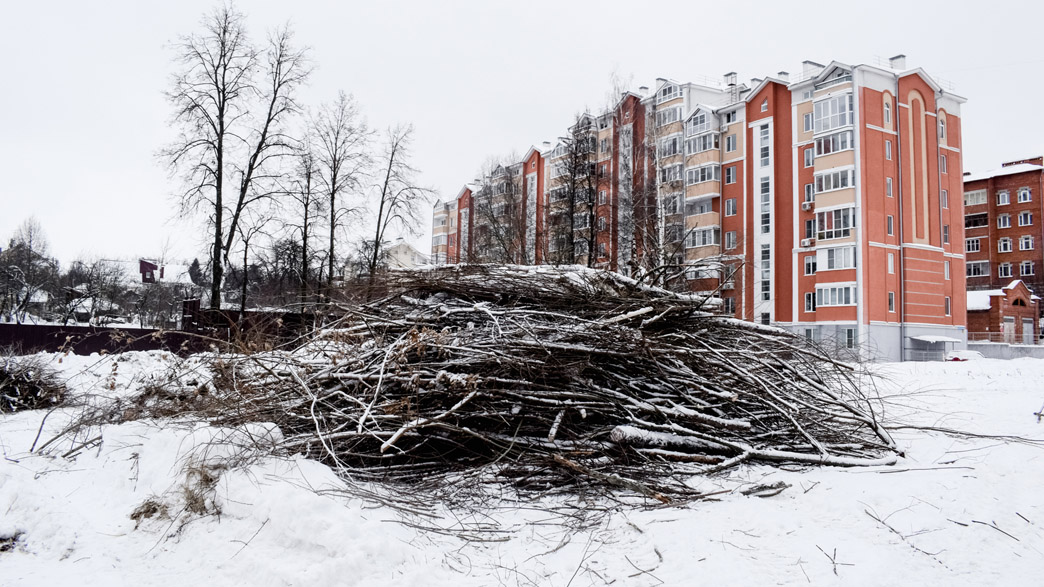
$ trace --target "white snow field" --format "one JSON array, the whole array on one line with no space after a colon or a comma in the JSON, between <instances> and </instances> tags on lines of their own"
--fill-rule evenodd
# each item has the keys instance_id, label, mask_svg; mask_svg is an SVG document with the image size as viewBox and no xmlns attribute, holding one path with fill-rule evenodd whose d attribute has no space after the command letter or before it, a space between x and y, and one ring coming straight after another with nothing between
<instances>
[{"instance_id":1,"label":"white snow field","mask_svg":"<svg viewBox=\"0 0 1044 587\"><path fill-rule=\"evenodd\" d=\"M720 495L682 507L639 508L604 502L607 512L577 529L569 517L547 511L567 503L557 500L491 503L486 516L444 510L438 519L406 517L397 510L339 492L343 485L328 467L307 459L265 457L265 442L279 431L258 424L246 430L220 430L189 422L143 421L102 427L100 441L66 459L69 444L43 454L29 451L52 437L73 414L60 409L49 415L41 430L42 410L0 417L0 585L415 585L422 586L565 585L1041 585L1044 572L1044 445L997 438L962 438L919 428L893 432L905 455L896 466L855 469L745 466L727 475L693 479L698 488ZM958 429L976 434L1044 439L1044 426L1035 414L1044 407L1044 359L875 365L888 422ZM149 373L165 369L174 359L160 352L85 357L42 355L69 377L76 393L120 397L135 392ZM744 488L783 481L790 486L770 498L744 495ZM248 435L257 443L253 451L234 449ZM417 525L444 527L444 533L418 529ZM478 524L497 531L476 532Z\"/></svg>"}]
</instances>

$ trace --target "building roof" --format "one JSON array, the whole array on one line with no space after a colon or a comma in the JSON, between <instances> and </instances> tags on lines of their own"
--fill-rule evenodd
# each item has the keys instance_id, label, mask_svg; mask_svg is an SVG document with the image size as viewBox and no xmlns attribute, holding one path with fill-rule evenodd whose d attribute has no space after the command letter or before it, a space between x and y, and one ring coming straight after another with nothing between
<instances>
[{"instance_id":1,"label":"building roof","mask_svg":"<svg viewBox=\"0 0 1044 587\"><path fill-rule=\"evenodd\" d=\"M1011 175L1030 172L1040 172L1044 170L1044 166L1039 165L1022 163L1003 167L976 174L972 174L968 175L963 178L964 182L984 180L996 177Z\"/></svg>"},{"instance_id":2,"label":"building roof","mask_svg":"<svg viewBox=\"0 0 1044 587\"><path fill-rule=\"evenodd\" d=\"M1006 295L1004 291L1013 289L1023 281L1019 280L1014 280L1005 287L1000 289L981 290L967 291L966 308L969 311L979 311L991 309L991 302L993 297ZM1040 297L1032 294L1031 289L1031 300L1039 300Z\"/></svg>"}]
</instances>

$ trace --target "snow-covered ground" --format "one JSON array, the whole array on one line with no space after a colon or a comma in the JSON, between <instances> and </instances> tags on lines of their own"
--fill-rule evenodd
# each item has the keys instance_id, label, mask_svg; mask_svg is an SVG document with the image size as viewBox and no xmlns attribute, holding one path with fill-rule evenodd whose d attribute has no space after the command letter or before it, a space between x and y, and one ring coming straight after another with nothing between
<instances>
[{"instance_id":1,"label":"snow-covered ground","mask_svg":"<svg viewBox=\"0 0 1044 587\"><path fill-rule=\"evenodd\" d=\"M157 585L202 583L208 585L711 585L1040 585L1044 559L1044 446L990 438L967 439L911 428L893 433L906 454L897 466L867 469L743 467L728 475L698 479L700 489L723 494L684 507L628 508L608 503L579 530L571 517L548 513L548 509L571 504L552 501L491 504L487 516L443 511L441 519L405 518L395 510L343 494L339 479L325 466L305 459L265 457L265 446L278 431L258 425L244 430L221 430L187 422L140 422L102 427L100 441L66 459L70 444L44 455L29 452L59 431L73 414L56 410L41 427L44 411L0 416L0 585ZM890 422L957 429L980 434L1044 439L1044 426L1034 414L1044 407L1044 360L1021 360L877 365L877 384ZM108 357L46 356L69 377L77 394L126 397L175 360L161 353L129 353ZM741 491L754 485L783 481L790 487L772 497L745 496ZM416 529L416 524L446 528L448 533Z\"/></svg>"}]
</instances>

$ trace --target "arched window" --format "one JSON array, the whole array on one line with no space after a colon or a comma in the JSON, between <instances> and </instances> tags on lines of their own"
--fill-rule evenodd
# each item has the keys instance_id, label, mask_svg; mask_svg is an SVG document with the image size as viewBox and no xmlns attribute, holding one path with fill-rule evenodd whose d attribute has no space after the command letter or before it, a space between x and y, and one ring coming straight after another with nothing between
<instances>
[{"instance_id":1,"label":"arched window","mask_svg":"<svg viewBox=\"0 0 1044 587\"><path fill-rule=\"evenodd\" d=\"M883 114L885 128L886 127L890 128L892 123L891 110L891 105L890 98L886 93L885 97L884 108L884 116Z\"/></svg>"}]
</instances>

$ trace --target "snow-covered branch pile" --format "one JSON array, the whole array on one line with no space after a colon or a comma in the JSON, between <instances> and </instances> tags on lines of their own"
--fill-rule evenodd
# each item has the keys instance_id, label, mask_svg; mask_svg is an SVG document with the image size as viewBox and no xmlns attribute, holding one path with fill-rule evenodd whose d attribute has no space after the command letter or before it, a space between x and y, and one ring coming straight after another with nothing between
<instances>
[{"instance_id":1,"label":"snow-covered branch pile","mask_svg":"<svg viewBox=\"0 0 1044 587\"><path fill-rule=\"evenodd\" d=\"M664 501L688 492L684 474L721 470L746 461L854 466L893 463L894 446L846 366L824 357L800 339L781 331L708 314L701 299L641 285L616 274L576 268L486 267L469 266L398 272L382 278L383 299L343 308L345 317L291 353L222 357L209 397L186 403L224 424L271 420L283 429L285 449L318 457L351 478L422 483L449 474L481 468L484 481L494 480L538 492L585 485L612 485Z\"/></svg>"},{"instance_id":2,"label":"snow-covered branch pile","mask_svg":"<svg viewBox=\"0 0 1044 587\"><path fill-rule=\"evenodd\" d=\"M33 357L6 355L0 355L0 413L10 413L26 410L53 408L62 402L67 392L64 381L49 367L40 360Z\"/></svg>"}]
</instances>

